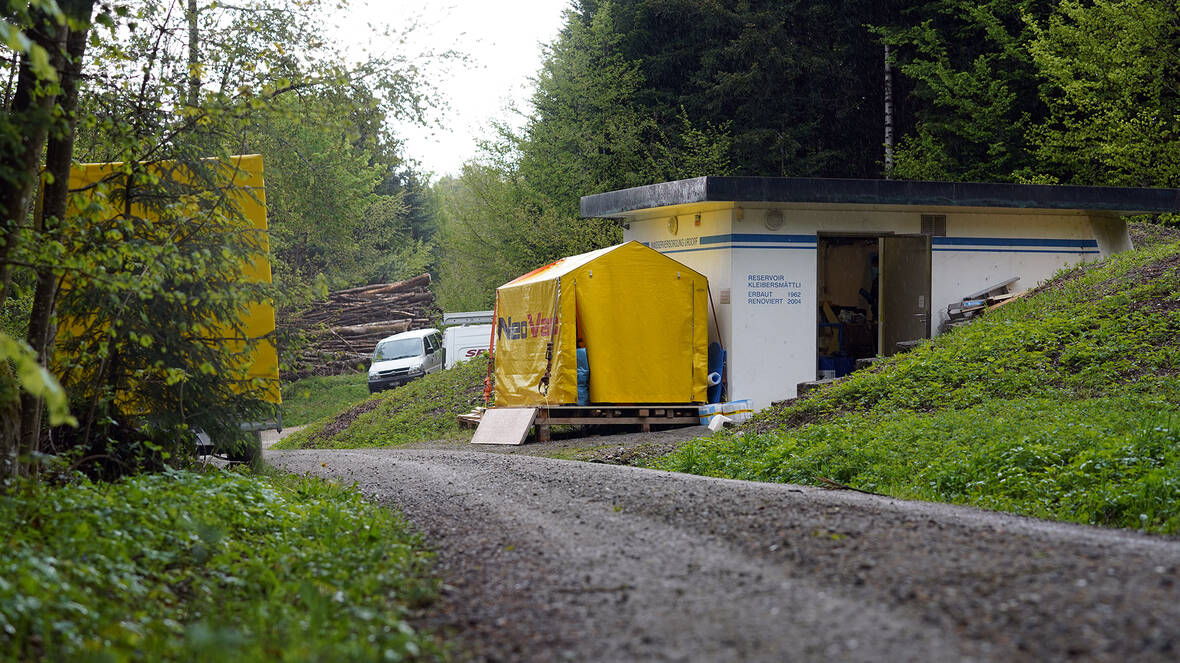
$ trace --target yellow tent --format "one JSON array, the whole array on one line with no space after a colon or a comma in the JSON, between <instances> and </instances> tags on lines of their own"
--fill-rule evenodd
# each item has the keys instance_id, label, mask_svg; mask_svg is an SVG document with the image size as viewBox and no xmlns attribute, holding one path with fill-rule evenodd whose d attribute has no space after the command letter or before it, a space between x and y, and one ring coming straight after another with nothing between
<instances>
[{"instance_id":1,"label":"yellow tent","mask_svg":"<svg viewBox=\"0 0 1180 663\"><path fill-rule=\"evenodd\" d=\"M271 283L272 273L268 258L267 219L262 157L258 155L232 156L217 168L215 185L240 212L246 231L255 233L258 252L241 265L241 279L250 282ZM259 301L249 305L238 321L246 338L230 338L223 341L227 352L238 356L243 373L237 387L242 390L252 389L258 398L274 404L281 403L277 350L272 340L275 329L275 311L271 301ZM93 184L121 176L124 164L118 163L81 164L71 169L70 186L71 191L87 191ZM58 334L64 336L96 333L82 321L64 320ZM170 161L153 165L152 172L184 181L188 177L183 170L176 170ZM210 337L233 336L225 324L209 320L210 328L206 330ZM156 220L155 213L141 205L133 204L131 214ZM104 199L92 199L87 202L110 206ZM256 379L262 379L261 387L249 386ZM107 212L113 218L119 211L110 208ZM255 341L247 352L247 339Z\"/></svg>"},{"instance_id":2,"label":"yellow tent","mask_svg":"<svg viewBox=\"0 0 1180 663\"><path fill-rule=\"evenodd\" d=\"M497 288L494 352L497 406L525 406L577 404L576 348L585 347L589 365L589 399L591 403L703 403L706 399L707 335L707 280L703 275L636 241L558 260Z\"/></svg>"}]
</instances>

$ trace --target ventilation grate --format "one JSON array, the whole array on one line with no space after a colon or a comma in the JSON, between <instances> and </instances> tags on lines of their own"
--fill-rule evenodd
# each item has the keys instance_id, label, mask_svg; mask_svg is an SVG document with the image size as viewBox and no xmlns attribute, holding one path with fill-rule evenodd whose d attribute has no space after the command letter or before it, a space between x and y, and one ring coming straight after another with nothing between
<instances>
[{"instance_id":1,"label":"ventilation grate","mask_svg":"<svg viewBox=\"0 0 1180 663\"><path fill-rule=\"evenodd\" d=\"M921 215L921 234L931 236L946 236L946 215Z\"/></svg>"}]
</instances>

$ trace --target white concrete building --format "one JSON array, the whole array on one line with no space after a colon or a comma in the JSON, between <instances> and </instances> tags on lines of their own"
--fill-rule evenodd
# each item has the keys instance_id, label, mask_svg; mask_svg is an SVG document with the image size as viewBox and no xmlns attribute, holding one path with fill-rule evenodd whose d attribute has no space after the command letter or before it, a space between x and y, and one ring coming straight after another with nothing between
<instances>
[{"instance_id":1,"label":"white concrete building","mask_svg":"<svg viewBox=\"0 0 1180 663\"><path fill-rule=\"evenodd\" d=\"M710 341L720 341L728 353L728 398L751 400L756 409L795 395L797 383L816 379L820 363L844 373L856 357L893 353L897 342L925 338L937 330L948 306L981 289L1016 278L1015 291L1030 289L1066 265L1099 258L1131 247L1123 215L1180 211L1180 190L902 181L740 177L703 177L587 196L580 201L583 217L617 218L624 226L624 240L636 240L671 256L709 277L711 298Z\"/></svg>"}]
</instances>

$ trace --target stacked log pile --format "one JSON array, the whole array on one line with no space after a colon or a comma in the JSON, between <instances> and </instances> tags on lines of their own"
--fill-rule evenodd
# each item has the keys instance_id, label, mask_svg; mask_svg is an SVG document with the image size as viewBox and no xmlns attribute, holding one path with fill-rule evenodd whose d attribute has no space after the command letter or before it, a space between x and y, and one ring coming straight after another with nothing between
<instances>
[{"instance_id":1,"label":"stacked log pile","mask_svg":"<svg viewBox=\"0 0 1180 663\"><path fill-rule=\"evenodd\" d=\"M431 281L428 273L395 283L364 286L329 293L328 301L317 303L306 309L284 317L283 327L300 332L305 341L296 357L294 371L288 371L285 376L296 379L310 375L332 375L356 371L359 366L366 366L378 341L390 335L414 329L429 327L437 312L433 295L428 288Z\"/></svg>"}]
</instances>

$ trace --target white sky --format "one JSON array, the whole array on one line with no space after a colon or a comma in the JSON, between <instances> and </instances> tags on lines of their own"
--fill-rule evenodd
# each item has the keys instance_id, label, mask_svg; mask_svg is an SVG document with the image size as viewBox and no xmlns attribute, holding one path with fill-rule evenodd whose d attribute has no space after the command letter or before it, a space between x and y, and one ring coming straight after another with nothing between
<instances>
[{"instance_id":1,"label":"white sky","mask_svg":"<svg viewBox=\"0 0 1180 663\"><path fill-rule=\"evenodd\" d=\"M357 0L355 7L365 10L363 16L352 15L347 23L355 26L358 17L376 26L387 26L396 34L417 18L419 26L408 34L405 45L368 44L368 48L379 52L391 48L404 54L452 49L468 54L470 61L444 69L430 65L430 75L447 107L435 115L439 126L426 128L404 125L397 126L397 133L404 138L406 156L419 162L422 170L432 173L433 179L458 172L461 165L476 155L478 139L489 137L491 119L518 121L506 111L510 103L524 109L532 89L531 81L541 66L542 46L553 41L561 27L563 11L569 0ZM371 40L345 33L345 38L358 47Z\"/></svg>"}]
</instances>

